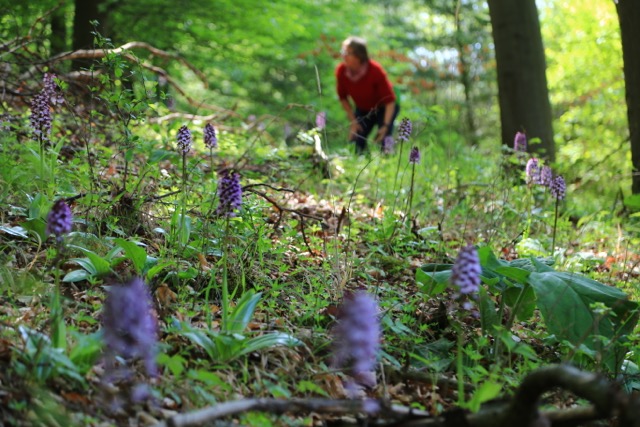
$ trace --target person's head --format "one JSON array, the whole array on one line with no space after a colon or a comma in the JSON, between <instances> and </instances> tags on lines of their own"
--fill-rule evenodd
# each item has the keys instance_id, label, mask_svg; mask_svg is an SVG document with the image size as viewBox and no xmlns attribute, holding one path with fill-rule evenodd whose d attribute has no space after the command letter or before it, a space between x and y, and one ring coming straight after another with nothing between
<instances>
[{"instance_id":1,"label":"person's head","mask_svg":"<svg viewBox=\"0 0 640 427\"><path fill-rule=\"evenodd\" d=\"M352 57L357 59L360 63L364 63L369 60L366 43L366 40L362 38L354 36L350 36L342 43L342 47L341 52L343 57L346 61L348 57Z\"/></svg>"}]
</instances>

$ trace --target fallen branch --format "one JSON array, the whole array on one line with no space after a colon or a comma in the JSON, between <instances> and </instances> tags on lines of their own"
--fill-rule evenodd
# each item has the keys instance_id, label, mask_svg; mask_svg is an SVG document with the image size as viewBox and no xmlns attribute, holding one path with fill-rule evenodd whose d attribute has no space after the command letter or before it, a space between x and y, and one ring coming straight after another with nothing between
<instances>
[{"instance_id":1,"label":"fallen branch","mask_svg":"<svg viewBox=\"0 0 640 427\"><path fill-rule=\"evenodd\" d=\"M45 63L52 64L63 61L68 61L78 59L96 59L103 58L107 56L121 54L127 51L138 48L144 49L148 51L153 55L167 59L176 60L194 72L207 88L208 83L205 75L187 60L176 54L172 53L156 48L145 42L132 41L116 48L110 49L83 49L74 51L64 52L45 60ZM125 54L128 60L138 61L131 55Z\"/></svg>"},{"instance_id":2,"label":"fallen branch","mask_svg":"<svg viewBox=\"0 0 640 427\"><path fill-rule=\"evenodd\" d=\"M367 415L383 415L389 418L404 418L414 416L427 416L426 412L397 405L391 405L385 401L372 399L358 400L312 399L294 399L288 400L268 399L245 399L223 403L184 414L178 414L158 423L154 427L178 427L199 426L217 419L250 411L259 411L280 414L288 413L293 414L305 414L311 412L319 414L344 415L362 414Z\"/></svg>"},{"instance_id":3,"label":"fallen branch","mask_svg":"<svg viewBox=\"0 0 640 427\"><path fill-rule=\"evenodd\" d=\"M428 412L393 404L388 401L371 399L357 400L314 399L245 399L223 403L188 413L175 415L155 425L155 427L182 427L203 425L217 419L252 411L259 411L277 414L305 414L312 413L337 416L352 415L375 416L378 421L375 425L389 427L395 426L414 427L510 427L515 426L532 427L536 426L565 427L582 425L587 422L618 417L621 426L640 427L638 412L640 399L632 398L621 390L618 384L596 374L582 371L569 365L555 365L541 368L528 374L512 397L492 401L482 406L478 413L468 413L458 408L433 417ZM589 401L590 405L547 411L539 411L540 399L544 393L556 388L561 388Z\"/></svg>"}]
</instances>

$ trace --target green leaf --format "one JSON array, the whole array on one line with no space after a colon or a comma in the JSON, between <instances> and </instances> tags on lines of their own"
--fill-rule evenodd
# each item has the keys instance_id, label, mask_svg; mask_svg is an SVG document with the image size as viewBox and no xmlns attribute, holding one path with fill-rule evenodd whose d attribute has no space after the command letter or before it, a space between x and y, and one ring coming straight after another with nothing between
<instances>
[{"instance_id":1,"label":"green leaf","mask_svg":"<svg viewBox=\"0 0 640 427\"><path fill-rule=\"evenodd\" d=\"M309 393L309 392L323 396L329 397L328 393L323 389L315 383L307 380L303 380L298 383L296 387L299 392L304 393Z\"/></svg>"},{"instance_id":2,"label":"green leaf","mask_svg":"<svg viewBox=\"0 0 640 427\"><path fill-rule=\"evenodd\" d=\"M449 283L451 272L452 264L425 264L416 270L416 279L417 283L422 284L420 288L427 296L435 296L445 291Z\"/></svg>"},{"instance_id":3,"label":"green leaf","mask_svg":"<svg viewBox=\"0 0 640 427\"><path fill-rule=\"evenodd\" d=\"M46 222L41 218L33 218L25 221L20 225L26 230L35 233L40 241L45 241L47 236L46 235Z\"/></svg>"},{"instance_id":4,"label":"green leaf","mask_svg":"<svg viewBox=\"0 0 640 427\"><path fill-rule=\"evenodd\" d=\"M502 389L502 385L498 383L491 381L486 381L475 391L471 399L468 404L469 408L472 412L477 412L480 408L481 404L497 397L500 393Z\"/></svg>"},{"instance_id":5,"label":"green leaf","mask_svg":"<svg viewBox=\"0 0 640 427\"><path fill-rule=\"evenodd\" d=\"M69 358L78 368L82 374L86 374L94 365L96 361L100 356L102 349L102 332L96 332L87 335L74 331L70 333L75 341L69 354Z\"/></svg>"},{"instance_id":6,"label":"green leaf","mask_svg":"<svg viewBox=\"0 0 640 427\"><path fill-rule=\"evenodd\" d=\"M0 226L0 231L2 231L10 235L23 238L28 238L27 230L24 228L20 226L9 227L5 226Z\"/></svg>"},{"instance_id":7,"label":"green leaf","mask_svg":"<svg viewBox=\"0 0 640 427\"><path fill-rule=\"evenodd\" d=\"M114 241L117 245L124 249L125 254L127 258L131 260L137 273L141 274L144 267L147 259L147 255L145 249L139 246L135 243L130 241L125 240L121 238L116 238Z\"/></svg>"},{"instance_id":8,"label":"green leaf","mask_svg":"<svg viewBox=\"0 0 640 427\"><path fill-rule=\"evenodd\" d=\"M184 322L183 327L179 334L189 339L192 343L197 345L207 352L207 353L211 359L217 359L218 354L216 350L216 346L214 342L208 335L205 331L194 328Z\"/></svg>"},{"instance_id":9,"label":"green leaf","mask_svg":"<svg viewBox=\"0 0 640 427\"><path fill-rule=\"evenodd\" d=\"M235 308L229 314L227 319L228 323L227 325L222 325L222 329L226 332L231 333L240 333L244 332L252 318L256 307L261 298L262 294L261 292L255 293L251 290L242 295L242 296L238 301Z\"/></svg>"},{"instance_id":10,"label":"green leaf","mask_svg":"<svg viewBox=\"0 0 640 427\"><path fill-rule=\"evenodd\" d=\"M479 296L480 318L482 329L485 334L492 334L495 327L500 325L500 321L497 313L494 301L490 297L485 289L481 287L479 290Z\"/></svg>"},{"instance_id":11,"label":"green leaf","mask_svg":"<svg viewBox=\"0 0 640 427\"><path fill-rule=\"evenodd\" d=\"M73 270L65 275L62 281L66 283L72 282L77 282L87 280L93 275L91 273L85 270Z\"/></svg>"},{"instance_id":12,"label":"green leaf","mask_svg":"<svg viewBox=\"0 0 640 427\"><path fill-rule=\"evenodd\" d=\"M520 285L518 284L507 289L503 292L505 304L514 310L518 310L514 314L519 320L527 320L532 317L536 307L536 295L533 289L530 285ZM515 307L517 303L519 307Z\"/></svg>"},{"instance_id":13,"label":"green leaf","mask_svg":"<svg viewBox=\"0 0 640 427\"><path fill-rule=\"evenodd\" d=\"M562 340L566 339L575 346L582 344L604 354L606 366L613 371L617 370L624 357L624 352L621 346L626 336L632 332L638 321L637 303L629 301L624 292L579 275L552 271L546 271L541 273L532 273L529 278L529 282L535 291L541 313L550 332ZM601 316L594 313L590 306L595 303L601 303L612 310L615 316L608 314ZM614 348L605 349L600 341L593 336L600 335L612 340Z\"/></svg>"},{"instance_id":14,"label":"green leaf","mask_svg":"<svg viewBox=\"0 0 640 427\"><path fill-rule=\"evenodd\" d=\"M76 245L68 245L69 248L73 248L78 250L84 253L90 261L92 268L88 268L88 263L84 262L80 263L78 259L74 259L74 261L78 262L81 266L89 271L94 275L98 276L105 275L111 272L111 265L109 261L90 250Z\"/></svg>"},{"instance_id":15,"label":"green leaf","mask_svg":"<svg viewBox=\"0 0 640 427\"><path fill-rule=\"evenodd\" d=\"M242 349L239 355L242 355L268 348L279 346L291 346L300 345L301 343L298 339L288 334L280 332L274 332L252 338L243 342Z\"/></svg>"}]
</instances>

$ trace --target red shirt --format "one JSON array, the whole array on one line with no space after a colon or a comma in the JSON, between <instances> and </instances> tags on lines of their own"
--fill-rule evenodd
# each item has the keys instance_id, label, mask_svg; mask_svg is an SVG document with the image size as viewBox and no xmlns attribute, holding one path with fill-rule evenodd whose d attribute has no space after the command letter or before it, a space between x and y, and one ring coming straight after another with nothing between
<instances>
[{"instance_id":1,"label":"red shirt","mask_svg":"<svg viewBox=\"0 0 640 427\"><path fill-rule=\"evenodd\" d=\"M336 68L337 92L340 99L352 98L356 106L359 110L368 111L378 108L388 103L396 101L396 97L391 84L384 70L380 64L373 60L369 60L368 65L368 69L363 77L355 82L348 78L346 74L347 69L344 63L340 63Z\"/></svg>"}]
</instances>

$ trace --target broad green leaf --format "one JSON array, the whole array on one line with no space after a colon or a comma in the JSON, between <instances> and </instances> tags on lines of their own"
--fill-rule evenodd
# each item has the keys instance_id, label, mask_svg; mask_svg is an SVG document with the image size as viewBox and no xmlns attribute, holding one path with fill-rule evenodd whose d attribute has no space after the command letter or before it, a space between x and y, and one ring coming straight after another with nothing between
<instances>
[{"instance_id":1,"label":"broad green leaf","mask_svg":"<svg viewBox=\"0 0 640 427\"><path fill-rule=\"evenodd\" d=\"M502 389L502 385L498 383L491 381L487 381L482 383L478 389L474 393L469 403L469 409L473 412L477 412L480 408L481 404L497 397L500 393Z\"/></svg>"},{"instance_id":2,"label":"broad green leaf","mask_svg":"<svg viewBox=\"0 0 640 427\"><path fill-rule=\"evenodd\" d=\"M614 349L606 349L591 335L601 335L610 340L614 340L618 346L624 341L624 337L632 332L638 320L637 303L629 301L624 293L618 289L604 285L596 281L574 274L550 271L539 273L532 273L529 278L529 282L535 291L539 307L550 333L554 334L561 340L566 339L574 345L583 344L594 350L605 352L605 365L614 372L624 358ZM608 315L600 316L593 313L591 307L592 303L601 303L608 307L614 312L615 316Z\"/></svg>"},{"instance_id":3,"label":"broad green leaf","mask_svg":"<svg viewBox=\"0 0 640 427\"><path fill-rule=\"evenodd\" d=\"M299 345L302 343L297 339L288 334L280 332L273 332L249 339L243 342L242 349L239 355L242 355L268 348L279 346L292 346Z\"/></svg>"},{"instance_id":4,"label":"broad green leaf","mask_svg":"<svg viewBox=\"0 0 640 427\"><path fill-rule=\"evenodd\" d=\"M114 241L117 245L123 248L127 258L131 260L137 273L140 274L145 266L147 255L145 249L137 245L136 243L119 238L116 238Z\"/></svg>"},{"instance_id":5,"label":"broad green leaf","mask_svg":"<svg viewBox=\"0 0 640 427\"><path fill-rule=\"evenodd\" d=\"M518 284L507 289L503 292L505 304L514 310L518 310L514 313L518 319L523 320L529 320L533 314L536 307L536 295L532 287L529 284L523 285Z\"/></svg>"},{"instance_id":6,"label":"broad green leaf","mask_svg":"<svg viewBox=\"0 0 640 427\"><path fill-rule=\"evenodd\" d=\"M70 333L75 341L72 346L69 355L70 359L82 374L86 374L100 356L102 349L102 332L96 332L87 335L77 332L72 332Z\"/></svg>"},{"instance_id":7,"label":"broad green leaf","mask_svg":"<svg viewBox=\"0 0 640 427\"><path fill-rule=\"evenodd\" d=\"M435 296L445 291L449 283L451 272L452 264L425 264L416 270L416 281L420 284L422 284L421 289L427 296Z\"/></svg>"},{"instance_id":8,"label":"broad green leaf","mask_svg":"<svg viewBox=\"0 0 640 427\"><path fill-rule=\"evenodd\" d=\"M527 280L530 273L529 271L523 269L510 266L501 266L494 269L495 272L516 282L524 284Z\"/></svg>"},{"instance_id":9,"label":"broad green leaf","mask_svg":"<svg viewBox=\"0 0 640 427\"><path fill-rule=\"evenodd\" d=\"M73 270L66 274L62 280L64 282L77 282L87 280L93 275L91 273L85 270Z\"/></svg>"},{"instance_id":10,"label":"broad green leaf","mask_svg":"<svg viewBox=\"0 0 640 427\"><path fill-rule=\"evenodd\" d=\"M207 352L210 358L215 359L217 358L216 346L213 340L207 335L206 331L204 331L193 328L189 325L183 324L183 329L179 334L189 339L192 343L197 345Z\"/></svg>"},{"instance_id":11,"label":"broad green leaf","mask_svg":"<svg viewBox=\"0 0 640 427\"><path fill-rule=\"evenodd\" d=\"M27 230L24 228L20 226L9 227L7 226L0 226L0 231L2 231L10 235L23 238L28 238Z\"/></svg>"},{"instance_id":12,"label":"broad green leaf","mask_svg":"<svg viewBox=\"0 0 640 427\"><path fill-rule=\"evenodd\" d=\"M490 297L485 289L481 287L479 291L479 296L480 318L482 329L485 334L489 334L493 333L494 327L499 326L500 322L496 309L494 301Z\"/></svg>"},{"instance_id":13,"label":"broad green leaf","mask_svg":"<svg viewBox=\"0 0 640 427\"><path fill-rule=\"evenodd\" d=\"M226 332L231 333L240 333L244 332L252 318L256 307L261 298L262 294L261 292L255 293L251 290L242 295L236 306L229 314L227 319L228 323L227 325L222 325L222 329Z\"/></svg>"},{"instance_id":14,"label":"broad green leaf","mask_svg":"<svg viewBox=\"0 0 640 427\"><path fill-rule=\"evenodd\" d=\"M105 275L111 272L111 266L109 261L90 250L76 245L68 245L68 247L76 249L84 253L94 266L93 274L98 276ZM82 268L85 268L84 264Z\"/></svg>"},{"instance_id":15,"label":"broad green leaf","mask_svg":"<svg viewBox=\"0 0 640 427\"><path fill-rule=\"evenodd\" d=\"M69 261L77 263L79 265L87 272L92 276L96 276L97 274L97 270L95 266L91 261L89 258L74 258Z\"/></svg>"},{"instance_id":16,"label":"broad green leaf","mask_svg":"<svg viewBox=\"0 0 640 427\"><path fill-rule=\"evenodd\" d=\"M296 386L297 390L302 393L306 393L310 392L327 397L329 397L328 393L314 382L305 380L301 380Z\"/></svg>"},{"instance_id":17,"label":"broad green leaf","mask_svg":"<svg viewBox=\"0 0 640 427\"><path fill-rule=\"evenodd\" d=\"M41 218L33 218L25 221L20 224L26 230L35 233L40 241L45 241L47 237L46 234L46 222Z\"/></svg>"}]
</instances>

